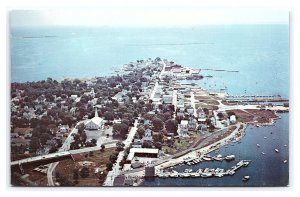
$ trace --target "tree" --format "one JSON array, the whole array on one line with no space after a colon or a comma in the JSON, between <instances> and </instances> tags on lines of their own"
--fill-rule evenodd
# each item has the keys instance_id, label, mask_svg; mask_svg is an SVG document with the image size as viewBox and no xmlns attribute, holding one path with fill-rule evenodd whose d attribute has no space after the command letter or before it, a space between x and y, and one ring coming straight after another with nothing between
<instances>
[{"instance_id":1,"label":"tree","mask_svg":"<svg viewBox=\"0 0 300 197\"><path fill-rule=\"evenodd\" d=\"M153 141L156 142L162 142L163 140L164 135L162 133L158 133L160 134L153 135Z\"/></svg>"},{"instance_id":2,"label":"tree","mask_svg":"<svg viewBox=\"0 0 300 197\"><path fill-rule=\"evenodd\" d=\"M91 142L93 146L96 146L97 144L97 140L96 139L92 139Z\"/></svg>"},{"instance_id":3,"label":"tree","mask_svg":"<svg viewBox=\"0 0 300 197\"><path fill-rule=\"evenodd\" d=\"M87 178L89 175L89 168L87 167L83 167L80 172L80 176L83 178Z\"/></svg>"},{"instance_id":4,"label":"tree","mask_svg":"<svg viewBox=\"0 0 300 197\"><path fill-rule=\"evenodd\" d=\"M103 116L104 116L104 119L110 121L114 120L114 114L112 112L106 111Z\"/></svg>"},{"instance_id":5,"label":"tree","mask_svg":"<svg viewBox=\"0 0 300 197\"><path fill-rule=\"evenodd\" d=\"M144 126L140 126L137 130L137 132L140 138L142 138L143 134L144 136L145 130Z\"/></svg>"},{"instance_id":6,"label":"tree","mask_svg":"<svg viewBox=\"0 0 300 197\"><path fill-rule=\"evenodd\" d=\"M102 144L101 147L101 151L104 151L105 147L106 146Z\"/></svg>"},{"instance_id":7,"label":"tree","mask_svg":"<svg viewBox=\"0 0 300 197\"><path fill-rule=\"evenodd\" d=\"M108 171L112 170L113 164L110 162L106 164L107 170Z\"/></svg>"},{"instance_id":8,"label":"tree","mask_svg":"<svg viewBox=\"0 0 300 197\"><path fill-rule=\"evenodd\" d=\"M51 135L47 133L42 133L40 137L40 141L42 145L45 145L47 141L47 140L51 139Z\"/></svg>"},{"instance_id":9,"label":"tree","mask_svg":"<svg viewBox=\"0 0 300 197\"><path fill-rule=\"evenodd\" d=\"M84 123L80 123L77 127L78 131L78 133L82 133L84 131L85 127Z\"/></svg>"},{"instance_id":10,"label":"tree","mask_svg":"<svg viewBox=\"0 0 300 197\"><path fill-rule=\"evenodd\" d=\"M36 152L41 146L40 145L40 141L38 137L32 137L30 142L29 149L30 147L30 152Z\"/></svg>"},{"instance_id":11,"label":"tree","mask_svg":"<svg viewBox=\"0 0 300 197\"><path fill-rule=\"evenodd\" d=\"M117 157L118 156L112 155L111 154L109 160L113 163L116 161Z\"/></svg>"},{"instance_id":12,"label":"tree","mask_svg":"<svg viewBox=\"0 0 300 197\"><path fill-rule=\"evenodd\" d=\"M161 131L164 127L164 123L161 119L155 118L152 119L153 129L156 131Z\"/></svg>"},{"instance_id":13,"label":"tree","mask_svg":"<svg viewBox=\"0 0 300 197\"><path fill-rule=\"evenodd\" d=\"M171 133L175 133L176 135L177 131L178 125L176 120L170 119L166 121L165 127L167 131L167 132Z\"/></svg>"},{"instance_id":14,"label":"tree","mask_svg":"<svg viewBox=\"0 0 300 197\"><path fill-rule=\"evenodd\" d=\"M128 125L127 125L123 123L118 123L114 125L113 128L113 136L118 137L125 138L125 137L128 132Z\"/></svg>"},{"instance_id":15,"label":"tree","mask_svg":"<svg viewBox=\"0 0 300 197\"><path fill-rule=\"evenodd\" d=\"M220 118L218 119L223 119L224 118L224 114L220 112L216 115Z\"/></svg>"}]
</instances>

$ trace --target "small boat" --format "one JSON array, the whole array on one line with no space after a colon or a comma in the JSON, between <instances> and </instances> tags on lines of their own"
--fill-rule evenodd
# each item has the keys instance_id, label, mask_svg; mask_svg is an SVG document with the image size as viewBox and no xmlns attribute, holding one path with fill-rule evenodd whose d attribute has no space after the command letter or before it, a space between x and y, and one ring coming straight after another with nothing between
<instances>
[{"instance_id":1,"label":"small boat","mask_svg":"<svg viewBox=\"0 0 300 197\"><path fill-rule=\"evenodd\" d=\"M235 159L235 155L228 155L230 156L226 156L225 159L225 160L230 161Z\"/></svg>"},{"instance_id":2,"label":"small boat","mask_svg":"<svg viewBox=\"0 0 300 197\"><path fill-rule=\"evenodd\" d=\"M285 147L287 147L286 143L284 146Z\"/></svg>"},{"instance_id":3,"label":"small boat","mask_svg":"<svg viewBox=\"0 0 300 197\"><path fill-rule=\"evenodd\" d=\"M202 159L206 161L211 161L212 159L213 158L207 157L204 156Z\"/></svg>"},{"instance_id":4,"label":"small boat","mask_svg":"<svg viewBox=\"0 0 300 197\"><path fill-rule=\"evenodd\" d=\"M283 163L287 163L287 160L284 160Z\"/></svg>"},{"instance_id":5,"label":"small boat","mask_svg":"<svg viewBox=\"0 0 300 197\"><path fill-rule=\"evenodd\" d=\"M279 150L278 149L274 149L276 153L279 153Z\"/></svg>"},{"instance_id":6,"label":"small boat","mask_svg":"<svg viewBox=\"0 0 300 197\"><path fill-rule=\"evenodd\" d=\"M264 152L260 152L264 155L266 154Z\"/></svg>"},{"instance_id":7,"label":"small boat","mask_svg":"<svg viewBox=\"0 0 300 197\"><path fill-rule=\"evenodd\" d=\"M242 180L245 181L247 181L251 178L249 177L251 176L248 175L244 176Z\"/></svg>"},{"instance_id":8,"label":"small boat","mask_svg":"<svg viewBox=\"0 0 300 197\"><path fill-rule=\"evenodd\" d=\"M264 137L264 139L267 139L267 137Z\"/></svg>"},{"instance_id":9,"label":"small boat","mask_svg":"<svg viewBox=\"0 0 300 197\"><path fill-rule=\"evenodd\" d=\"M257 147L260 147L259 143L258 145L257 143Z\"/></svg>"}]
</instances>

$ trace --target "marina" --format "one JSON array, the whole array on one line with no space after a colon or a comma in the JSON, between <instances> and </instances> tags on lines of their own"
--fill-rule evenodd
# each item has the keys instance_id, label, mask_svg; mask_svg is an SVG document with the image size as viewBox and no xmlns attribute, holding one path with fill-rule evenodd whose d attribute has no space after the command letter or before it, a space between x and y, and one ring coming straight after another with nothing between
<instances>
[{"instance_id":1,"label":"marina","mask_svg":"<svg viewBox=\"0 0 300 197\"><path fill-rule=\"evenodd\" d=\"M155 175L161 178L170 178L168 177L174 178L181 177L179 178L194 177L200 177L204 178L211 177L221 177L230 175L231 176L235 174L237 170L238 170L243 167L247 167L250 164L251 160L242 160L237 163L237 164L233 166L229 169L225 170L226 169L216 168L217 169L211 168L199 169L195 172L194 173L192 169L186 169L182 172L179 172L175 170L171 169L167 169L158 171Z\"/></svg>"}]
</instances>

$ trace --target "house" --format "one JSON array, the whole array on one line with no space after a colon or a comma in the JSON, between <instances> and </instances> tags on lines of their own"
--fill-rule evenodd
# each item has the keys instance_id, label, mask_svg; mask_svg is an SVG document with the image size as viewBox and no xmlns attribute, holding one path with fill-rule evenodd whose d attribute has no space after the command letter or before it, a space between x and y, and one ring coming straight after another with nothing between
<instances>
[{"instance_id":1,"label":"house","mask_svg":"<svg viewBox=\"0 0 300 197\"><path fill-rule=\"evenodd\" d=\"M153 139L152 137L152 133L151 129L146 129L144 135L144 137L142 139L143 143L145 141L151 141L152 143Z\"/></svg>"},{"instance_id":2,"label":"house","mask_svg":"<svg viewBox=\"0 0 300 197\"><path fill-rule=\"evenodd\" d=\"M67 125L60 125L59 128L59 132L64 133L68 132L69 128L69 126Z\"/></svg>"},{"instance_id":3,"label":"house","mask_svg":"<svg viewBox=\"0 0 300 197\"><path fill-rule=\"evenodd\" d=\"M125 182L125 176L124 175L120 175L118 176L114 179L113 186L124 186Z\"/></svg>"},{"instance_id":4,"label":"house","mask_svg":"<svg viewBox=\"0 0 300 197\"><path fill-rule=\"evenodd\" d=\"M18 133L11 133L11 138L18 138L19 137Z\"/></svg>"},{"instance_id":5,"label":"house","mask_svg":"<svg viewBox=\"0 0 300 197\"><path fill-rule=\"evenodd\" d=\"M163 95L163 102L166 104L172 104L173 100L173 95Z\"/></svg>"},{"instance_id":6,"label":"house","mask_svg":"<svg viewBox=\"0 0 300 197\"><path fill-rule=\"evenodd\" d=\"M134 140L132 144L132 148L142 148L143 142L141 139L134 139Z\"/></svg>"},{"instance_id":7,"label":"house","mask_svg":"<svg viewBox=\"0 0 300 197\"><path fill-rule=\"evenodd\" d=\"M188 125L188 130L191 131L192 131L196 130L197 126L197 123L195 119L191 119L188 123L187 127Z\"/></svg>"},{"instance_id":8,"label":"house","mask_svg":"<svg viewBox=\"0 0 300 197\"><path fill-rule=\"evenodd\" d=\"M202 108L199 107L197 110L197 112L198 118L202 119L206 118L206 115Z\"/></svg>"},{"instance_id":9,"label":"house","mask_svg":"<svg viewBox=\"0 0 300 197\"><path fill-rule=\"evenodd\" d=\"M70 97L74 102L78 97L78 95L71 95Z\"/></svg>"},{"instance_id":10,"label":"house","mask_svg":"<svg viewBox=\"0 0 300 197\"><path fill-rule=\"evenodd\" d=\"M236 122L236 116L235 115L231 115L229 120L230 120L231 125L232 124L235 124Z\"/></svg>"},{"instance_id":11,"label":"house","mask_svg":"<svg viewBox=\"0 0 300 197\"><path fill-rule=\"evenodd\" d=\"M177 134L178 132L179 137L187 137L188 135L188 121L186 120L181 120L181 124L178 125Z\"/></svg>"},{"instance_id":12,"label":"house","mask_svg":"<svg viewBox=\"0 0 300 197\"><path fill-rule=\"evenodd\" d=\"M103 126L104 124L104 120L98 116L98 113L96 108L95 113L95 117L89 120L85 123L85 128L89 130L97 130Z\"/></svg>"}]
</instances>

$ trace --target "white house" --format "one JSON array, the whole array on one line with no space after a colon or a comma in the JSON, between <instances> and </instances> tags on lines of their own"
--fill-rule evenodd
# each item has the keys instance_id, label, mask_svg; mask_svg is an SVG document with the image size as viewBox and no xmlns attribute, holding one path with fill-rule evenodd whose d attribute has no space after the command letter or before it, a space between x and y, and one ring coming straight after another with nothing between
<instances>
[{"instance_id":1,"label":"white house","mask_svg":"<svg viewBox=\"0 0 300 197\"><path fill-rule=\"evenodd\" d=\"M172 104L173 100L173 95L163 95L163 102L166 104Z\"/></svg>"},{"instance_id":2,"label":"white house","mask_svg":"<svg viewBox=\"0 0 300 197\"><path fill-rule=\"evenodd\" d=\"M236 122L236 116L235 115L231 115L230 118L230 122L231 124L235 124Z\"/></svg>"}]
</instances>

